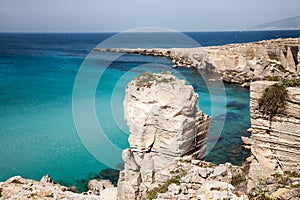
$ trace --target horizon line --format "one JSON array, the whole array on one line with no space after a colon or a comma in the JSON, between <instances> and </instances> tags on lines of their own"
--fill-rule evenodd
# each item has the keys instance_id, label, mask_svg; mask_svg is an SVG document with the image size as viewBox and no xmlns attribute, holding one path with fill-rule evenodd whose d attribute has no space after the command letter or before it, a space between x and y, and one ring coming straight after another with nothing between
<instances>
[{"instance_id":1,"label":"horizon line","mask_svg":"<svg viewBox=\"0 0 300 200\"><path fill-rule=\"evenodd\" d=\"M300 31L300 28L294 28L292 29L222 29L218 30L214 29L200 30L181 30L177 32L184 33L190 33L209 32L244 32L263 31ZM3 33L38 33L71 33L69 34L76 33L120 33L125 32L127 31L0 31L1 35ZM168 33L168 31L164 32L165 31L159 32L148 32L144 31L146 32L127 32L128 33Z\"/></svg>"}]
</instances>

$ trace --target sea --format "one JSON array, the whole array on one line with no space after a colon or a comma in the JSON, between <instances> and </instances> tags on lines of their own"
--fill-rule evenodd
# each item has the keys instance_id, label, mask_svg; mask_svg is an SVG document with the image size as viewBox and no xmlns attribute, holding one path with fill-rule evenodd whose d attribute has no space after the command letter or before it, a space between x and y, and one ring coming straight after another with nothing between
<instances>
[{"instance_id":1,"label":"sea","mask_svg":"<svg viewBox=\"0 0 300 200\"><path fill-rule=\"evenodd\" d=\"M126 86L130 80L145 72L166 73L172 73L194 87L195 91L198 95L198 107L212 118L208 139L208 146L205 160L218 164L228 162L235 164L240 164L249 156L249 152L242 147L241 136L249 136L247 130L250 126L249 101L249 89L241 87L235 84L228 84L220 82L217 75L209 72L198 73L195 69L180 67L172 68L173 64L168 58L149 56L114 53L103 53L92 51L96 47L121 47L136 48L163 47L167 48L180 47L196 47L215 46L233 43L253 42L267 39L300 37L300 31L288 31L189 32L182 33L172 32L139 31L130 33L0 33L0 181L4 181L12 176L20 175L26 178L38 180L46 174L50 175L54 181L67 186L76 186L79 191L84 191L88 180L95 178L111 178L116 185L117 172L113 169L122 169L121 151L129 146L128 139L129 131L123 116L123 103Z\"/></svg>"}]
</instances>

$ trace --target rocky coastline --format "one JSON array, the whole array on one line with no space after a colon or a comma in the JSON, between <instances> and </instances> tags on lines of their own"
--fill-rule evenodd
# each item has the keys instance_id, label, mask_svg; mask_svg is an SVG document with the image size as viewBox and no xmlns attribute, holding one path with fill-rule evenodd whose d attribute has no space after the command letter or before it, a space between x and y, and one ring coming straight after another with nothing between
<instances>
[{"instance_id":1,"label":"rocky coastline","mask_svg":"<svg viewBox=\"0 0 300 200\"><path fill-rule=\"evenodd\" d=\"M274 79L289 79L299 77L300 73L300 38L289 38L287 39L282 39L266 40L257 42L238 44L232 44L221 46L200 47L194 48L173 48L169 49L159 48L139 48L135 49L121 48L95 48L94 51L105 52L128 53L146 55L168 57L174 64L173 68L178 66L193 67L201 73L205 70L213 71L220 74L223 81L227 82L240 84L246 87L250 87L250 82L254 81Z\"/></svg>"},{"instance_id":2,"label":"rocky coastline","mask_svg":"<svg viewBox=\"0 0 300 200\"><path fill-rule=\"evenodd\" d=\"M205 70L210 70L220 74L223 81L240 84L250 88L251 138L243 138L246 148L251 149L251 156L240 166L234 166L229 163L217 165L203 161L210 118L197 108L197 96L191 86L187 86L184 82L171 75L165 74L144 74L136 78L127 86L124 104L125 118L130 128L129 149L124 150L122 157L125 163L125 168L120 174L118 188L114 188L108 181L92 180L89 185L89 191L81 194L74 193L71 189L55 183L47 176L43 177L41 181L34 181L17 176L0 183L0 199L100 199L104 198L96 192L107 193L110 199L261 199L300 199L300 115L300 88L287 87L288 97L286 101L286 108L284 112L274 116L272 120L259 110L258 102L267 87L281 80L288 80L300 77L300 38L292 39L278 39L251 43L226 45L217 47L162 49L95 49L95 51L106 52L129 53L167 57L171 59L175 67L180 66L193 67L201 73Z\"/></svg>"},{"instance_id":3,"label":"rocky coastline","mask_svg":"<svg viewBox=\"0 0 300 200\"><path fill-rule=\"evenodd\" d=\"M217 165L203 161L203 151L193 151L193 149L205 149L205 143L209 126L208 117L202 114L198 114L201 118L196 120L192 119L189 124L197 124L197 126L189 126L176 131L176 126L184 127L181 123L186 120L178 120L177 117L184 118L191 114L202 112L196 110L195 97L189 86L184 85L184 81L180 81L173 76L162 74L144 74L135 79L127 86L124 104L125 118L130 128L129 142L131 147L123 152L123 159L125 163L125 170L121 172L118 187L118 199L246 199L297 199L300 195L299 141L299 98L300 92L299 88L287 88L288 93L287 106L284 114L274 117L271 126L269 119L264 116L258 108L258 100L263 94L266 87L276 83L267 81L251 83L251 127L252 134L251 138L243 138L246 144L251 151L251 156L240 166L234 166L229 163ZM174 150L189 139L194 140L200 137L201 141L196 145L184 146L182 153L177 154ZM190 112L187 116L182 111L186 109ZM189 149L198 154L188 154ZM169 142L175 140L175 143Z\"/></svg>"},{"instance_id":4,"label":"rocky coastline","mask_svg":"<svg viewBox=\"0 0 300 200\"><path fill-rule=\"evenodd\" d=\"M76 188L72 187L66 187L54 182L49 176L50 175L46 175L38 181L23 178L20 176L15 176L10 178L6 181L0 183L0 200L8 200L6 199L14 200L37 199L57 199L80 200L100 200L104 199L113 200L117 198L116 194L117 194L116 188L112 184L110 181L104 180L91 180L88 185L88 191L83 193L77 193Z\"/></svg>"}]
</instances>

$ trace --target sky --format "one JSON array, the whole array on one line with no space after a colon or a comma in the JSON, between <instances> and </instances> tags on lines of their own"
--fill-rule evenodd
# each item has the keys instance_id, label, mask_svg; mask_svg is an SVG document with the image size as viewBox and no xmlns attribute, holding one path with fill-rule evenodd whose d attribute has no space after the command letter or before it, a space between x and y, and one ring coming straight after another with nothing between
<instances>
[{"instance_id":1,"label":"sky","mask_svg":"<svg viewBox=\"0 0 300 200\"><path fill-rule=\"evenodd\" d=\"M199 31L238 30L242 30L263 23L300 15L300 0L0 0L0 32L116 32L145 27L159 27L172 29L178 31Z\"/></svg>"}]
</instances>

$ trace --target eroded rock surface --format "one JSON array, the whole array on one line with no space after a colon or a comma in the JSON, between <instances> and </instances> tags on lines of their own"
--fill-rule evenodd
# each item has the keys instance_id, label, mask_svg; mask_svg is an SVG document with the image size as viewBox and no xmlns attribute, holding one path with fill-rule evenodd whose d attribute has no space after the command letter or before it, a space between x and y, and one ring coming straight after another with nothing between
<instances>
[{"instance_id":1,"label":"eroded rock surface","mask_svg":"<svg viewBox=\"0 0 300 200\"><path fill-rule=\"evenodd\" d=\"M270 79L272 77L287 78L299 75L300 71L300 53L299 49L300 45L300 38L291 38L287 39L283 39L267 40L259 42L239 44L235 44L205 48L209 56L209 63L211 63L222 76L225 81L235 83L247 83L251 81Z\"/></svg>"},{"instance_id":2,"label":"eroded rock surface","mask_svg":"<svg viewBox=\"0 0 300 200\"><path fill-rule=\"evenodd\" d=\"M250 187L258 183L259 179L268 177L275 172L282 173L286 171L290 171L299 172L300 170L300 94L300 88L295 87L291 88L287 88L288 94L285 111L272 117L272 119L268 116L262 114L262 112L258 110L258 100L262 95L265 89L276 82L261 81L251 83L251 89L250 93L251 97L250 107L251 111L251 140L245 140L251 147L251 162L249 174L250 180Z\"/></svg>"},{"instance_id":3,"label":"eroded rock surface","mask_svg":"<svg viewBox=\"0 0 300 200\"><path fill-rule=\"evenodd\" d=\"M192 86L185 85L184 80L178 80L175 76L163 74L151 74L147 73L140 76L129 83L126 89L126 94L124 102L125 118L130 130L130 134L129 138L130 148L123 151L123 159L125 163L125 169L120 173L120 177L118 185L118 197L121 199L140 199L145 198L146 192L162 184L173 176L167 168L175 164L182 156L187 155L194 157L203 158L205 153L207 136L210 120L208 116L198 110L197 105L198 96L195 93Z\"/></svg>"},{"instance_id":4,"label":"eroded rock surface","mask_svg":"<svg viewBox=\"0 0 300 200\"><path fill-rule=\"evenodd\" d=\"M221 199L244 200L248 199L247 195L242 192L237 190L237 188L232 185L234 181L236 175L242 173L239 167L233 166L229 163L222 164L218 165L214 165L210 163L199 160L189 160L183 159L178 161L176 165L169 167L169 170L173 172L173 174L184 173L177 183L171 183L168 187L167 191L163 193L158 193L155 199L174 200L195 199L199 199L203 200L210 199L218 200Z\"/></svg>"},{"instance_id":5,"label":"eroded rock surface","mask_svg":"<svg viewBox=\"0 0 300 200\"><path fill-rule=\"evenodd\" d=\"M25 179L19 176L12 177L6 181L0 183L0 199L7 200L12 199L16 200L33 199L44 199L55 200L59 199L78 200L97 200L103 199L103 195L99 193L96 196L92 191L80 194L73 191L74 188L69 188L58 184L53 182L51 178L46 174L40 181L36 181L28 179ZM114 196L115 191L111 190L114 188L110 188L110 195L105 195L109 198L116 199L116 195Z\"/></svg>"}]
</instances>

